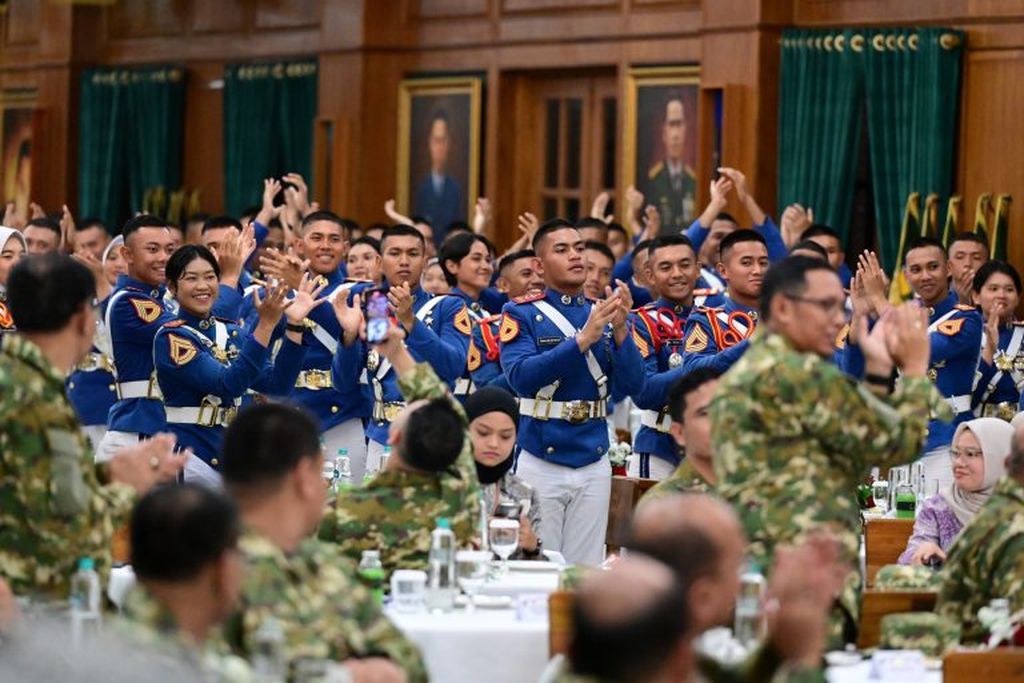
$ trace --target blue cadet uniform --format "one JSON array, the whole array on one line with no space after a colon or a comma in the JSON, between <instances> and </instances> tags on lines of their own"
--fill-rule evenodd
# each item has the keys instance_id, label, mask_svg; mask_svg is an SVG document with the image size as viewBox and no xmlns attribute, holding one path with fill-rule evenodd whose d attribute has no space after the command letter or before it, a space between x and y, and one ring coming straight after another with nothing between
<instances>
[{"instance_id":1,"label":"blue cadet uniform","mask_svg":"<svg viewBox=\"0 0 1024 683\"><path fill-rule=\"evenodd\" d=\"M94 450L98 448L100 441L105 433L109 411L117 399L113 361L111 357L110 339L105 322L105 310L110 297L99 304L94 342L88 355L74 368L66 383L68 397L87 435Z\"/></svg>"},{"instance_id":2,"label":"blue cadet uniform","mask_svg":"<svg viewBox=\"0 0 1024 683\"><path fill-rule=\"evenodd\" d=\"M465 306L468 313L471 325L471 332L483 320L492 315L483 305L483 297L479 300L474 300L468 293L457 287L453 287L448 295L461 299ZM455 382L453 393L460 401L464 401L476 388L472 370L469 366L470 341L467 345L467 360L466 367L461 375Z\"/></svg>"},{"instance_id":3,"label":"blue cadet uniform","mask_svg":"<svg viewBox=\"0 0 1024 683\"><path fill-rule=\"evenodd\" d=\"M413 310L416 320L405 342L415 361L429 363L437 375L451 386L466 372L466 363L472 323L468 309L458 296L434 296L417 287L413 292ZM391 421L405 405L391 364L358 338L351 346L339 345L333 361L334 378L339 386L355 383L364 371L372 394L372 409L366 432L369 441L368 471L375 469L376 460L387 442L388 430ZM374 283L361 283L351 290L350 297L374 287ZM382 286L386 291L388 286L385 280Z\"/></svg>"},{"instance_id":4,"label":"blue cadet uniform","mask_svg":"<svg viewBox=\"0 0 1024 683\"><path fill-rule=\"evenodd\" d=\"M619 347L615 345L611 329L584 354L574 338L584 326L593 305L581 295L567 295L549 289L544 292L517 298L505 306L499 333L501 363L510 386L520 398L521 416L518 443L522 449L517 473L538 490L543 511L541 535L547 548L561 551L570 563L600 564L605 533L610 489L610 469L606 454L609 444L607 412L609 394L615 389L628 396L641 392L644 382L643 360L630 333Z\"/></svg>"},{"instance_id":5,"label":"blue cadet uniform","mask_svg":"<svg viewBox=\"0 0 1024 683\"><path fill-rule=\"evenodd\" d=\"M182 310L177 319L163 325L156 334L153 352L158 383L164 397L164 406L168 428L176 435L178 446L190 448L196 457L215 471L219 471L218 453L224 429L234 417L245 393L251 386L262 393L278 396L286 396L294 383L306 351L304 347L285 338L275 360L270 362L270 351L235 323L212 317L199 318ZM186 480L194 469L187 467Z\"/></svg>"},{"instance_id":6,"label":"blue cadet uniform","mask_svg":"<svg viewBox=\"0 0 1024 683\"><path fill-rule=\"evenodd\" d=\"M1018 321L1001 327L996 349L991 364L986 363L979 355L978 370L975 376L972 404L975 415L979 417L996 417L1010 421L1018 410L1021 398L1021 389L1024 385L1024 328L1024 322Z\"/></svg>"},{"instance_id":7,"label":"blue cadet uniform","mask_svg":"<svg viewBox=\"0 0 1024 683\"><path fill-rule=\"evenodd\" d=\"M120 274L116 287L107 304L104 320L110 336L111 353L116 371L117 400L110 409L107 422L107 432L97 453L97 459L101 461L111 458L119 449L138 441L139 437L150 437L164 428L165 418L160 391L156 381L153 357L153 342L157 332L163 325L174 320L174 315L165 308L164 299L166 287L146 284Z\"/></svg>"},{"instance_id":8,"label":"blue cadet uniform","mask_svg":"<svg viewBox=\"0 0 1024 683\"><path fill-rule=\"evenodd\" d=\"M695 307L687 319L684 332L685 343L683 361L683 372L687 373L701 367L710 367L721 373L725 372L743 355L749 343L748 339L755 329L758 318L758 312L741 304L726 296L721 296L715 306Z\"/></svg>"},{"instance_id":9,"label":"blue cadet uniform","mask_svg":"<svg viewBox=\"0 0 1024 683\"><path fill-rule=\"evenodd\" d=\"M631 315L635 343L644 362L645 380L643 390L632 396L633 402L641 411L641 426L633 442L633 451L639 455L639 476L645 478L652 478L650 458L656 458L664 462L664 467L654 467L666 476L673 471L681 459L678 446L668 431L671 421L667 404L669 389L684 373L683 360L684 326L692 307L679 305L662 298L657 301L635 310Z\"/></svg>"},{"instance_id":10,"label":"blue cadet uniform","mask_svg":"<svg viewBox=\"0 0 1024 683\"><path fill-rule=\"evenodd\" d=\"M478 388L493 385L514 393L508 383L501 366L499 337L500 323L503 317L499 314L485 318L473 326L467 358L467 367L470 373L474 386Z\"/></svg>"}]
</instances>

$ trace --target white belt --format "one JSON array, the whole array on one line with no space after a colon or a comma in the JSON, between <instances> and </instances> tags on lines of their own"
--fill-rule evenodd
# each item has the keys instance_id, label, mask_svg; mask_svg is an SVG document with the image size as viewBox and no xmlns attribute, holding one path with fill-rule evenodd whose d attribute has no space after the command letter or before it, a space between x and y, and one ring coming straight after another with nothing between
<instances>
[{"instance_id":1,"label":"white belt","mask_svg":"<svg viewBox=\"0 0 1024 683\"><path fill-rule=\"evenodd\" d=\"M662 433L669 433L669 427L672 421L670 416L666 413L660 411L648 410L642 410L640 420L642 425Z\"/></svg>"},{"instance_id":2,"label":"white belt","mask_svg":"<svg viewBox=\"0 0 1024 683\"><path fill-rule=\"evenodd\" d=\"M469 395L474 391L475 387L471 379L465 378L460 378L456 380L454 387L454 395L460 396Z\"/></svg>"},{"instance_id":3,"label":"white belt","mask_svg":"<svg viewBox=\"0 0 1024 683\"><path fill-rule=\"evenodd\" d=\"M971 394L948 397L943 398L956 414L966 412L971 410Z\"/></svg>"},{"instance_id":4,"label":"white belt","mask_svg":"<svg viewBox=\"0 0 1024 683\"><path fill-rule=\"evenodd\" d=\"M134 381L120 382L116 384L118 398L122 400L141 398L162 400L163 397L158 385L152 380L140 380Z\"/></svg>"},{"instance_id":5,"label":"white belt","mask_svg":"<svg viewBox=\"0 0 1024 683\"><path fill-rule=\"evenodd\" d=\"M192 424L211 427L220 425L226 427L234 418L238 409L232 405L227 408L209 405L197 407L165 407L166 419L168 423L177 424Z\"/></svg>"},{"instance_id":6,"label":"white belt","mask_svg":"<svg viewBox=\"0 0 1024 683\"><path fill-rule=\"evenodd\" d=\"M577 424L596 419L604 419L607 415L607 400L552 401L545 399L520 398L519 403L521 415L539 420L558 419Z\"/></svg>"}]
</instances>

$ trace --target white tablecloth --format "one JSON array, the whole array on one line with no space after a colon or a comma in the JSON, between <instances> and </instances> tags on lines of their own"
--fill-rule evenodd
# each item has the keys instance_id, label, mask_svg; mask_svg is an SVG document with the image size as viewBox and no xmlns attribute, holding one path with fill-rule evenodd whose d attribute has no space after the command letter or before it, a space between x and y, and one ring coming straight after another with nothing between
<instances>
[{"instance_id":1,"label":"white tablecloth","mask_svg":"<svg viewBox=\"0 0 1024 683\"><path fill-rule=\"evenodd\" d=\"M506 575L496 579L485 582L478 592L482 595L497 595L516 596L521 594L538 593L549 594L558 589L559 574L556 570L547 572L525 572L511 571Z\"/></svg>"},{"instance_id":2,"label":"white tablecloth","mask_svg":"<svg viewBox=\"0 0 1024 683\"><path fill-rule=\"evenodd\" d=\"M515 608L497 610L478 608L474 614L466 614L462 608L447 614L404 614L389 610L388 615L393 622L407 637L418 645L423 653L431 680L440 683L532 683L538 680L548 661L548 623L546 619L534 621L517 621Z\"/></svg>"},{"instance_id":3,"label":"white tablecloth","mask_svg":"<svg viewBox=\"0 0 1024 683\"><path fill-rule=\"evenodd\" d=\"M848 666L829 667L826 672L827 683L878 683L878 679L871 678L871 660L865 660L857 664ZM929 669L925 673L924 677L911 683L942 683L942 671Z\"/></svg>"}]
</instances>

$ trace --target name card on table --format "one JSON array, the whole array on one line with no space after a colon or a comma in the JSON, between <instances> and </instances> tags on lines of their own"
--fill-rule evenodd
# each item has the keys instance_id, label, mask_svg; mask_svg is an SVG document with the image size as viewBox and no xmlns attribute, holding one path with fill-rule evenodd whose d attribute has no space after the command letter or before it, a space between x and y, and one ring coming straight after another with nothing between
<instances>
[{"instance_id":1,"label":"name card on table","mask_svg":"<svg viewBox=\"0 0 1024 683\"><path fill-rule=\"evenodd\" d=\"M924 653L917 650L878 650L873 655L871 661L871 679L880 683L903 683L907 681L922 680L926 674Z\"/></svg>"}]
</instances>

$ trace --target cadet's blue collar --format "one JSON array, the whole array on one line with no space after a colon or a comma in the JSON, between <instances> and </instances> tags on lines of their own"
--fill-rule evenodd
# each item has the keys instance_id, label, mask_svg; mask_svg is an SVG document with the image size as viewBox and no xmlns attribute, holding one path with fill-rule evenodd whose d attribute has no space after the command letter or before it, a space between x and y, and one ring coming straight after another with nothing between
<instances>
[{"instance_id":1,"label":"cadet's blue collar","mask_svg":"<svg viewBox=\"0 0 1024 683\"><path fill-rule=\"evenodd\" d=\"M126 274L120 274L116 282L116 289L120 289L126 287L144 292L153 298L158 300L163 298L166 289L165 285L156 286L142 282L130 277Z\"/></svg>"},{"instance_id":2,"label":"cadet's blue collar","mask_svg":"<svg viewBox=\"0 0 1024 683\"><path fill-rule=\"evenodd\" d=\"M657 309L663 308L671 310L676 313L688 313L693 308L692 304L688 306L680 304L670 301L663 297L657 300L654 305Z\"/></svg>"},{"instance_id":3,"label":"cadet's blue collar","mask_svg":"<svg viewBox=\"0 0 1024 683\"><path fill-rule=\"evenodd\" d=\"M328 274L319 274L318 276L326 279L329 287L332 287L342 283L345 279L344 274L340 270L336 270Z\"/></svg>"},{"instance_id":4,"label":"cadet's blue collar","mask_svg":"<svg viewBox=\"0 0 1024 683\"><path fill-rule=\"evenodd\" d=\"M470 294L458 287L454 287L450 289L450 294L457 296L463 299L468 303L477 303L479 300L479 298L474 299Z\"/></svg>"},{"instance_id":5,"label":"cadet's blue collar","mask_svg":"<svg viewBox=\"0 0 1024 683\"><path fill-rule=\"evenodd\" d=\"M545 297L549 302L559 306L584 306L587 302L587 298L583 295L582 288L576 295L565 294L548 287L545 291Z\"/></svg>"},{"instance_id":6,"label":"cadet's blue collar","mask_svg":"<svg viewBox=\"0 0 1024 683\"><path fill-rule=\"evenodd\" d=\"M958 297L951 289L946 298L932 307L931 319L932 318L943 315L949 311L959 303Z\"/></svg>"},{"instance_id":7,"label":"cadet's blue collar","mask_svg":"<svg viewBox=\"0 0 1024 683\"><path fill-rule=\"evenodd\" d=\"M189 312L182 308L179 308L178 317L184 321L191 327L201 330L205 333L214 327L215 319L211 313L203 317L199 317Z\"/></svg>"}]
</instances>

